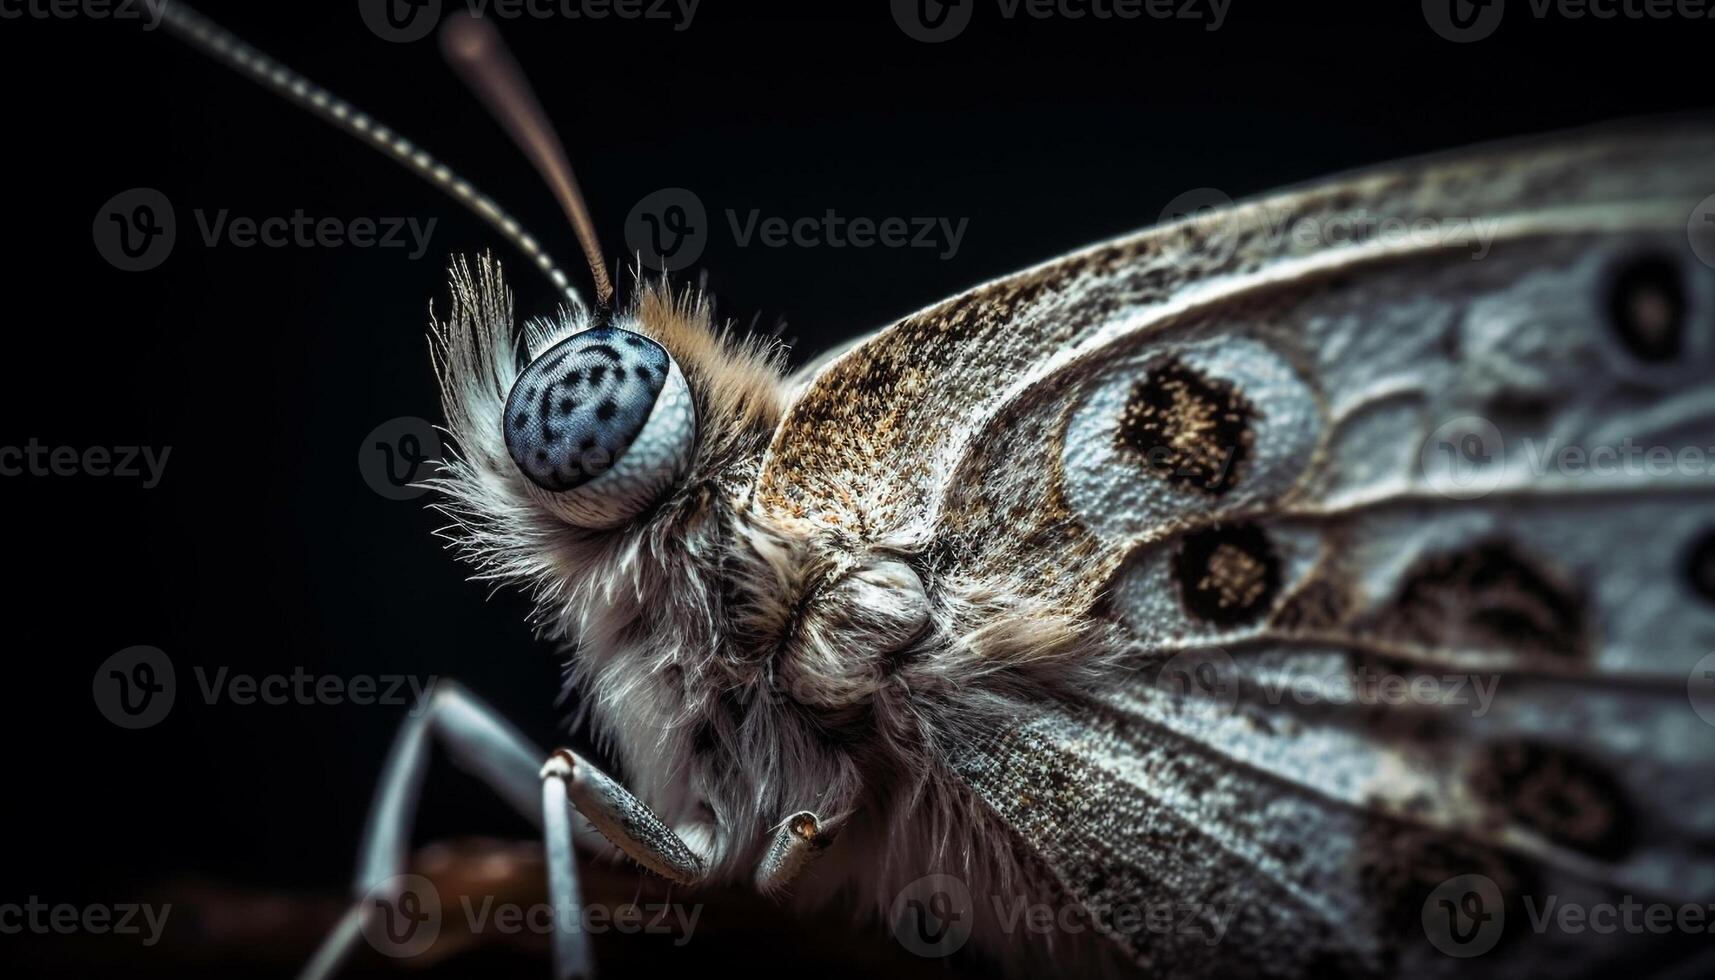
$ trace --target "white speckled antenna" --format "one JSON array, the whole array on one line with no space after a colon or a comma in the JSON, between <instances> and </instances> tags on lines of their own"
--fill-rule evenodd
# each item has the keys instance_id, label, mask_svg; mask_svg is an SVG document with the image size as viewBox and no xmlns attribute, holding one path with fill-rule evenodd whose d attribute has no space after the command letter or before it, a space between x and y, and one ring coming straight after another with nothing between
<instances>
[{"instance_id":1,"label":"white speckled antenna","mask_svg":"<svg viewBox=\"0 0 1715 980\"><path fill-rule=\"evenodd\" d=\"M583 301L564 273L531 235L493 200L427 152L342 99L252 47L181 2L166 5L162 22L168 31L205 54L263 85L327 122L359 138L439 188L484 220L530 259L575 308L584 309Z\"/></svg>"}]
</instances>

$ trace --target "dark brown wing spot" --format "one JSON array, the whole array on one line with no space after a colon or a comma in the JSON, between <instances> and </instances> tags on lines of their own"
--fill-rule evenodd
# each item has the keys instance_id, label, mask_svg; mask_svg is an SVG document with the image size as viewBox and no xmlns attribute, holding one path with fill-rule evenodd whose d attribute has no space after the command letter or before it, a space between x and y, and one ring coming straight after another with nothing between
<instances>
[{"instance_id":1,"label":"dark brown wing spot","mask_svg":"<svg viewBox=\"0 0 1715 980\"><path fill-rule=\"evenodd\" d=\"M1692 591L1711 603L1715 603L1715 528L1703 533L1692 545L1687 554L1685 565L1685 573L1688 584Z\"/></svg>"},{"instance_id":2,"label":"dark brown wing spot","mask_svg":"<svg viewBox=\"0 0 1715 980\"><path fill-rule=\"evenodd\" d=\"M1613 776L1588 758L1555 746L1522 740L1494 744L1485 749L1470 783L1474 793L1502 814L1559 844L1603 860L1621 860L1633 849L1635 842L1634 820L1625 790Z\"/></svg>"},{"instance_id":3,"label":"dark brown wing spot","mask_svg":"<svg viewBox=\"0 0 1715 980\"><path fill-rule=\"evenodd\" d=\"M1119 446L1140 456L1146 474L1218 497L1226 493L1237 483L1252 448L1254 409L1229 382L1202 374L1176 360L1170 360L1151 370L1134 388L1121 414L1117 436Z\"/></svg>"},{"instance_id":4,"label":"dark brown wing spot","mask_svg":"<svg viewBox=\"0 0 1715 980\"><path fill-rule=\"evenodd\" d=\"M1460 551L1423 557L1408 571L1387 616L1384 631L1427 646L1505 651L1526 656L1586 659L1590 648L1583 601L1577 593L1505 541L1491 541Z\"/></svg>"},{"instance_id":5,"label":"dark brown wing spot","mask_svg":"<svg viewBox=\"0 0 1715 980\"><path fill-rule=\"evenodd\" d=\"M1218 525L1186 535L1174 560L1173 574L1180 587L1184 607L1196 619L1224 626L1235 626L1256 620L1270 607L1281 587L1280 561L1264 530L1253 524L1228 526Z\"/></svg>"},{"instance_id":6,"label":"dark brown wing spot","mask_svg":"<svg viewBox=\"0 0 1715 980\"><path fill-rule=\"evenodd\" d=\"M1615 271L1607 298L1608 314L1612 328L1623 345L1637 360L1654 364L1669 362L1679 357L1684 349L1687 312L1687 298L1678 263L1666 256L1648 255L1632 259Z\"/></svg>"}]
</instances>

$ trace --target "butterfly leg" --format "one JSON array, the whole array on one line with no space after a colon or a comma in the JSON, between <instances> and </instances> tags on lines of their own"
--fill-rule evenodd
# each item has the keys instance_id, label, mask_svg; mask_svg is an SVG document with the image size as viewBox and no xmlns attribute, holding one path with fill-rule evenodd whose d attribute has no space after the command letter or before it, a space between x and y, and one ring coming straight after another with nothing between
<instances>
[{"instance_id":1,"label":"butterfly leg","mask_svg":"<svg viewBox=\"0 0 1715 980\"><path fill-rule=\"evenodd\" d=\"M600 770L568 749L558 749L541 769L543 779L562 783L572 804L607 840L639 864L675 882L694 885L707 873L708 860L656 816L648 807Z\"/></svg>"},{"instance_id":2,"label":"butterfly leg","mask_svg":"<svg viewBox=\"0 0 1715 980\"><path fill-rule=\"evenodd\" d=\"M765 894L777 894L789 887L794 880L814 862L832 841L832 834L826 831L815 814L809 811L801 811L790 816L777 828L775 837L757 870L756 887Z\"/></svg>"},{"instance_id":3,"label":"butterfly leg","mask_svg":"<svg viewBox=\"0 0 1715 980\"><path fill-rule=\"evenodd\" d=\"M372 890L405 871L411 827L428 767L431 737L438 739L458 766L486 782L495 792L534 823L542 818L547 791L539 784L538 773L542 752L494 711L454 683L439 682L419 712L405 722L392 744L369 815L354 885L355 902L304 968L300 980L321 980L332 975L347 958L361 936L365 918L374 908L365 898ZM558 814L549 805L546 822L551 875L575 874L575 862L570 860L570 830L562 801ZM588 849L605 849L599 838L586 830L577 842ZM582 932L571 932L572 939L582 947ZM588 963L586 949L580 962ZM553 862L556 853L565 861ZM556 954L562 938L556 937Z\"/></svg>"}]
</instances>

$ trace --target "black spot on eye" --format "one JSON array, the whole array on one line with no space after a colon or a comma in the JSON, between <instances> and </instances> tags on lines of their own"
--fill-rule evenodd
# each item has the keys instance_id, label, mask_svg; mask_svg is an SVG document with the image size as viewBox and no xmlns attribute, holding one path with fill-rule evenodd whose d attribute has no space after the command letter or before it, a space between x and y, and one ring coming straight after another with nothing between
<instances>
[{"instance_id":1,"label":"black spot on eye","mask_svg":"<svg viewBox=\"0 0 1715 980\"><path fill-rule=\"evenodd\" d=\"M1616 270L1610 284L1606 304L1611 327L1622 344L1639 361L1655 364L1670 362L1681 356L1685 345L1687 298L1679 264L1667 255L1647 255L1632 259Z\"/></svg>"},{"instance_id":2,"label":"black spot on eye","mask_svg":"<svg viewBox=\"0 0 1715 980\"><path fill-rule=\"evenodd\" d=\"M1258 619L1271 606L1281 587L1281 563L1267 534L1256 524L1219 525L1187 534L1173 560L1173 574L1180 587L1182 601L1189 614L1199 620L1225 627L1241 625Z\"/></svg>"},{"instance_id":3,"label":"black spot on eye","mask_svg":"<svg viewBox=\"0 0 1715 980\"><path fill-rule=\"evenodd\" d=\"M513 424L514 428L521 429L525 428L529 421L529 414L524 412L519 412L513 418Z\"/></svg>"},{"instance_id":4,"label":"black spot on eye","mask_svg":"<svg viewBox=\"0 0 1715 980\"><path fill-rule=\"evenodd\" d=\"M1608 861L1623 859L1635 846L1634 815L1625 789L1614 776L1590 759L1561 747L1524 740L1496 743L1485 748L1476 765L1471 780L1472 792L1495 810L1560 845Z\"/></svg>"},{"instance_id":5,"label":"black spot on eye","mask_svg":"<svg viewBox=\"0 0 1715 980\"><path fill-rule=\"evenodd\" d=\"M611 400L606 400L598 408L596 412L597 419L604 422L610 420L616 414L618 409L616 404Z\"/></svg>"},{"instance_id":6,"label":"black spot on eye","mask_svg":"<svg viewBox=\"0 0 1715 980\"><path fill-rule=\"evenodd\" d=\"M563 387L574 387L582 381L582 373L576 369L567 373L560 382Z\"/></svg>"},{"instance_id":7,"label":"black spot on eye","mask_svg":"<svg viewBox=\"0 0 1715 980\"><path fill-rule=\"evenodd\" d=\"M1692 591L1711 603L1715 603L1715 529L1710 529L1694 541L1686 556L1685 569L1686 580Z\"/></svg>"},{"instance_id":8,"label":"black spot on eye","mask_svg":"<svg viewBox=\"0 0 1715 980\"><path fill-rule=\"evenodd\" d=\"M1398 634L1412 642L1440 648L1497 650L1526 656L1581 660L1588 655L1589 642L1583 603L1577 592L1505 540L1494 540L1457 551L1424 556L1408 570L1383 622L1384 631Z\"/></svg>"},{"instance_id":9,"label":"black spot on eye","mask_svg":"<svg viewBox=\"0 0 1715 980\"><path fill-rule=\"evenodd\" d=\"M1147 475L1218 497L1228 492L1238 482L1252 449L1254 409L1228 382L1202 374L1174 359L1153 369L1134 387L1120 417L1116 439L1121 447L1140 457Z\"/></svg>"},{"instance_id":10,"label":"black spot on eye","mask_svg":"<svg viewBox=\"0 0 1715 980\"><path fill-rule=\"evenodd\" d=\"M640 365L634 369L634 375L639 381L648 382L651 378L651 374L648 368Z\"/></svg>"},{"instance_id":11,"label":"black spot on eye","mask_svg":"<svg viewBox=\"0 0 1715 980\"><path fill-rule=\"evenodd\" d=\"M599 365L589 368L589 380L592 387L601 385L606 375L606 367Z\"/></svg>"},{"instance_id":12,"label":"black spot on eye","mask_svg":"<svg viewBox=\"0 0 1715 980\"><path fill-rule=\"evenodd\" d=\"M577 403L572 398L562 398L558 407L559 414L563 416L570 413Z\"/></svg>"}]
</instances>

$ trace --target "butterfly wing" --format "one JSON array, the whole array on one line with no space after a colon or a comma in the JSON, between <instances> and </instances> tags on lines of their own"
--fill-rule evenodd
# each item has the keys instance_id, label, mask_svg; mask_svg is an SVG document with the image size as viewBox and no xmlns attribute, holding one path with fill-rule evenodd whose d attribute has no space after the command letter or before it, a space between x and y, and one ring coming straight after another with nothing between
<instances>
[{"instance_id":1,"label":"butterfly wing","mask_svg":"<svg viewBox=\"0 0 1715 980\"><path fill-rule=\"evenodd\" d=\"M1112 242L977 288L883 330L807 379L773 441L755 503L778 520L861 547L868 541L917 555L937 588L985 588L1107 628L1133 667L1085 701L1044 700L961 750L955 770L1130 959L1178 975L1246 971L1507 969L1550 962L1579 973L1596 967L1589 948L1625 949L1610 933L1556 925L1555 906L1715 898L1715 729L1715 658L1715 401L1715 273L1706 223L1715 132L1704 124L1589 133L1409 164L1265 199ZM1190 913L1165 931L1115 914L1165 904Z\"/></svg>"}]
</instances>

